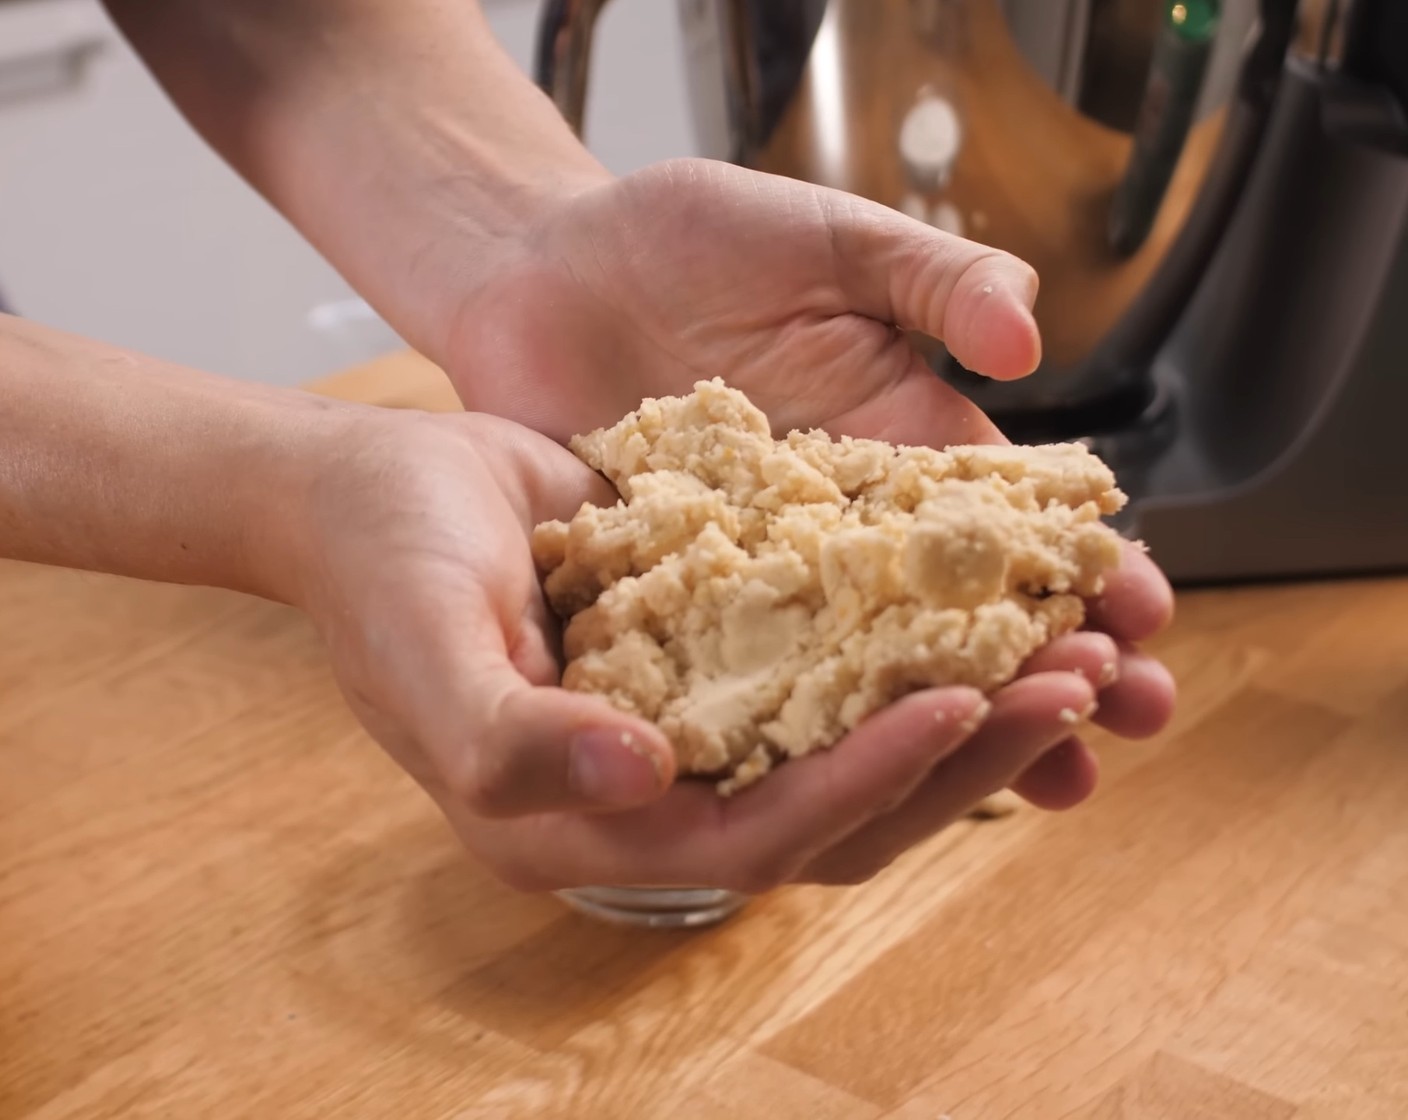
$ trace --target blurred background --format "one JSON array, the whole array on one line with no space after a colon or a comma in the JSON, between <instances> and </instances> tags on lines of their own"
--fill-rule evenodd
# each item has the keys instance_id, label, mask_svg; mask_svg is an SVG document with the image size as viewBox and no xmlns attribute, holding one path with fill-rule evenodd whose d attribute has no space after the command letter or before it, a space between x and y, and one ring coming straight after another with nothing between
<instances>
[{"instance_id":1,"label":"blurred background","mask_svg":"<svg viewBox=\"0 0 1408 1120\"><path fill-rule=\"evenodd\" d=\"M545 88L605 165L622 174L667 157L700 154L846 190L1023 257L1040 272L1044 361L1034 377L998 384L961 368L935 339L917 339L935 367L1020 443L1085 440L1114 468L1131 499L1119 527L1146 540L1179 582L1392 570L1408 564L1408 451L1397 420L1408 408L1408 322L1400 313L1408 294L1408 0L482 0L493 28L519 66ZM0 0L0 303L44 323L222 374L287 386L397 350L401 342L297 234L225 166L181 119L93 0ZM541 17L551 49L535 54Z\"/></svg>"},{"instance_id":2,"label":"blurred background","mask_svg":"<svg viewBox=\"0 0 1408 1120\"><path fill-rule=\"evenodd\" d=\"M177 114L105 15L98 0L0 0L0 296L10 308L47 324L223 374L290 386L394 349L400 343L293 229L214 155ZM662 158L695 153L679 52L681 33L675 5L654 0L619 0L606 11L588 119L589 145L614 172L623 173ZM530 65L539 4L536 0L484 0L484 7L501 41L526 72Z\"/></svg>"}]
</instances>

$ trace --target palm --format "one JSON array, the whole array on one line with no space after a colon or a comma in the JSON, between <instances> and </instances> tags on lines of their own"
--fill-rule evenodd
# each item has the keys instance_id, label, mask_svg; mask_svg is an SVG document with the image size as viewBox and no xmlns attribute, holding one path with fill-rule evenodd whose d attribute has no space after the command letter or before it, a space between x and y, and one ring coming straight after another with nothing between
<instances>
[{"instance_id":1,"label":"palm","mask_svg":"<svg viewBox=\"0 0 1408 1120\"><path fill-rule=\"evenodd\" d=\"M700 160L660 165L579 196L545 221L533 246L464 306L450 368L468 405L510 416L559 438L617 419L645 397L686 392L698 379L719 376L743 390L768 413L776 428L813 427L904 442L962 442L1000 438L977 410L938 381L895 324L942 334L998 376L1021 373L1036 360L1033 327L1017 300L987 299L989 333L973 340L974 313L997 279L1003 291L1027 283L1024 267L1003 255L958 241L847 195Z\"/></svg>"},{"instance_id":2,"label":"palm","mask_svg":"<svg viewBox=\"0 0 1408 1120\"><path fill-rule=\"evenodd\" d=\"M316 506L323 531L339 544L330 551L311 606L331 645L338 682L360 719L409 772L438 795L450 777L459 751L474 730L464 724L485 704L456 705L455 692L473 677L487 690L553 685L557 680L555 627L542 597L529 547L530 530L537 521L572 515L583 501L608 502L615 497L608 484L569 453L536 434L489 416L405 416L393 424L378 422L352 443L357 451L331 475Z\"/></svg>"}]
</instances>

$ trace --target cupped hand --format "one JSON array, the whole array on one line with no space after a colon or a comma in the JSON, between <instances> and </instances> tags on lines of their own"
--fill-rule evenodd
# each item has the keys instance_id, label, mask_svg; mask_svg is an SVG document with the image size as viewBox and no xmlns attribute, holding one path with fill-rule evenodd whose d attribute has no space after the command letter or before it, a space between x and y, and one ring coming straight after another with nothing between
<instances>
[{"instance_id":1,"label":"cupped hand","mask_svg":"<svg viewBox=\"0 0 1408 1120\"><path fill-rule=\"evenodd\" d=\"M560 440L621 418L645 397L688 392L696 380L721 376L765 410L779 434L798 427L912 443L981 442L1001 438L979 410L936 376L903 332L920 331L942 340L965 367L1005 380L1030 374L1040 359L1040 340L1030 309L1038 292L1035 272L1014 256L950 235L850 194L706 160L678 160L570 194L512 244L459 304L435 358L446 368L467 407L506 416Z\"/></svg>"},{"instance_id":2,"label":"cupped hand","mask_svg":"<svg viewBox=\"0 0 1408 1120\"><path fill-rule=\"evenodd\" d=\"M576 191L505 251L486 282L465 293L437 355L468 406L511 417L558 440L615 421L648 396L685 393L701 378L721 377L763 407L778 434L796 427L931 446L1004 440L980 410L935 375L906 332L938 337L967 368L1002 380L1028 375L1040 361L1040 338L1030 310L1038 289L1034 272L1004 252L950 235L853 195L709 161L682 159ZM1133 546L1100 602L1091 604L1091 632L1057 642L1035 665L1070 673L1099 656L1097 722L1121 736L1142 737L1161 729L1173 706L1173 681L1160 664L1135 647L1167 626L1173 599L1163 574ZM1065 741L1015 788L1038 805L1054 808L1076 804L1094 787L1095 759L1081 742Z\"/></svg>"},{"instance_id":3,"label":"cupped hand","mask_svg":"<svg viewBox=\"0 0 1408 1120\"><path fill-rule=\"evenodd\" d=\"M584 501L615 502L611 486L552 441L493 417L368 410L337 441L306 501L300 604L324 633L342 692L365 727L446 810L486 819L540 811L619 808L649 801L663 793L673 776L673 754L657 728L618 712L603 700L558 689L557 628L542 599L528 541L534 516L571 515Z\"/></svg>"},{"instance_id":4,"label":"cupped hand","mask_svg":"<svg viewBox=\"0 0 1408 1120\"><path fill-rule=\"evenodd\" d=\"M1091 634L1065 652L1050 649L1027 677L987 701L968 688L918 692L873 717L831 750L783 765L757 786L725 800L707 782L677 779L670 747L656 727L618 712L603 700L559 689L556 630L541 596L528 547L532 525L571 515L582 501L611 502L616 496L600 478L551 441L498 418L368 410L339 435L306 500L299 600L328 641L337 680L363 725L437 802L466 846L507 882L530 890L586 885L699 884L760 891L788 882L847 882L863 879L997 789L1057 768L1043 756L1075 757L1061 713L1089 709L1101 673L1116 653L1111 638Z\"/></svg>"}]
</instances>

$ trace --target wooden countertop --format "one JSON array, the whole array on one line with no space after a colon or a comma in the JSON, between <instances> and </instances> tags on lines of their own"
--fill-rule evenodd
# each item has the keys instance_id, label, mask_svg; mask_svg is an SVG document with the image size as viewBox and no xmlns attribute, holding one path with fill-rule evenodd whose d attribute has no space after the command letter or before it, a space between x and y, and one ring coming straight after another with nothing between
<instances>
[{"instance_id":1,"label":"wooden countertop","mask_svg":"<svg viewBox=\"0 0 1408 1120\"><path fill-rule=\"evenodd\" d=\"M549 898L512 895L461 854L429 804L359 730L339 700L313 632L297 613L234 595L0 564L0 1116L8 1120L159 1117L611 1118L925 1120L1178 1118L1401 1120L1408 1115L1408 580L1188 594L1162 651L1183 682L1182 710L1172 731L1148 746L1102 743L1107 777L1092 804L1063 817L1029 813L954 828L862 889L793 889L756 903L727 925L698 934L633 933L591 923ZM329 390L397 405L453 402L438 372L400 357L343 378Z\"/></svg>"}]
</instances>

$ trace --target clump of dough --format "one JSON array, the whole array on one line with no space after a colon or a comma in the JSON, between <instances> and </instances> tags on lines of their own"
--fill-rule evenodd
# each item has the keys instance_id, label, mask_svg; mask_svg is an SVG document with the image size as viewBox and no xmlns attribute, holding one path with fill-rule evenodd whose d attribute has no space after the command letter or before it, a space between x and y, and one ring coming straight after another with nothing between
<instances>
[{"instance_id":1,"label":"clump of dough","mask_svg":"<svg viewBox=\"0 0 1408 1120\"><path fill-rule=\"evenodd\" d=\"M620 709L657 723L674 744L682 773L713 776L725 794L758 780L779 760L830 746L869 715L915 689L962 683L989 692L1010 681L1031 653L1084 622L1084 599L1100 594L1105 573L1119 563L1120 539L1101 519L1125 504L1111 471L1082 445L911 447L799 431L775 441L765 417L742 393L716 381L698 383L690 396L649 400L613 427L575 438L572 451L615 484L623 499L610 509L584 505L569 523L547 521L534 531L533 548L549 601L566 623L564 687L603 696Z\"/></svg>"}]
</instances>

